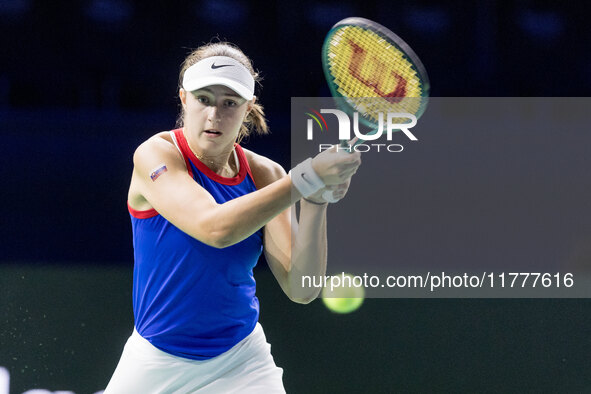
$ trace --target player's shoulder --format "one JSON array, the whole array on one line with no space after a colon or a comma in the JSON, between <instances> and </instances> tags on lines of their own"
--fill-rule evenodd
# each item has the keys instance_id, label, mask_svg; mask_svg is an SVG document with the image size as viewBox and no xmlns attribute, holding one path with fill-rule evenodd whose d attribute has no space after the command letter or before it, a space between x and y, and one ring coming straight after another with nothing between
<instances>
[{"instance_id":1,"label":"player's shoulder","mask_svg":"<svg viewBox=\"0 0 591 394\"><path fill-rule=\"evenodd\" d=\"M180 154L178 152L170 135L170 133L165 131L166 132L160 132L152 136L139 145L134 152L134 162L136 165L144 162L167 158L179 158Z\"/></svg>"},{"instance_id":2,"label":"player's shoulder","mask_svg":"<svg viewBox=\"0 0 591 394\"><path fill-rule=\"evenodd\" d=\"M244 148L242 148L243 151L251 169L255 182L259 188L263 187L281 178L286 175L286 173L282 166L269 158Z\"/></svg>"}]
</instances>

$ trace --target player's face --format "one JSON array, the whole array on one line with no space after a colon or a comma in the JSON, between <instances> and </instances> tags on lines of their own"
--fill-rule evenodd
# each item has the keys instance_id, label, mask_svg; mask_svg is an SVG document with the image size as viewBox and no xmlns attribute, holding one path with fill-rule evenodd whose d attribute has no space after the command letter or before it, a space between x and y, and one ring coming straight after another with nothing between
<instances>
[{"instance_id":1,"label":"player's face","mask_svg":"<svg viewBox=\"0 0 591 394\"><path fill-rule=\"evenodd\" d=\"M252 101L247 101L232 90L222 85L213 85L187 93L181 93L181 98L185 111L184 125L187 131L203 149L210 149L223 148L235 142L239 133L240 128L246 116L252 105Z\"/></svg>"}]
</instances>

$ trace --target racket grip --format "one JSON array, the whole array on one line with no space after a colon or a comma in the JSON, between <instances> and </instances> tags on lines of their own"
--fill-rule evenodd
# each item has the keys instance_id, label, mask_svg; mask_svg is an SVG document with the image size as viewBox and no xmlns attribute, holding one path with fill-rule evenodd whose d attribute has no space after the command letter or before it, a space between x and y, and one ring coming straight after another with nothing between
<instances>
[{"instance_id":1,"label":"racket grip","mask_svg":"<svg viewBox=\"0 0 591 394\"><path fill-rule=\"evenodd\" d=\"M340 200L335 198L332 190L327 190L323 192L322 197L326 202L331 203L335 203L339 201Z\"/></svg>"}]
</instances>

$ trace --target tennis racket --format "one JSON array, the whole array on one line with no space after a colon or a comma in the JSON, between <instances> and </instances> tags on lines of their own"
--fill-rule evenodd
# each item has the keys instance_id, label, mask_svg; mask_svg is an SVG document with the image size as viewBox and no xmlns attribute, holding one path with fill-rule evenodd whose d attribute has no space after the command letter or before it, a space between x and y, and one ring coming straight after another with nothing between
<instances>
[{"instance_id":1,"label":"tennis racket","mask_svg":"<svg viewBox=\"0 0 591 394\"><path fill-rule=\"evenodd\" d=\"M338 101L341 110L351 115L357 111L359 122L373 130L364 136L375 136L379 131L380 113L405 113L414 115L418 119L424 112L428 102L430 83L424 66L413 50L399 37L387 28L373 21L358 17L351 17L340 21L332 27L325 39L322 50L322 60L324 73L333 97L342 97ZM356 145L366 140L359 138L351 147L345 139L339 144L352 152ZM331 191L325 191L322 196L326 201L335 202ZM399 124L408 123L408 119L394 119ZM382 126L381 134L386 133L386 128Z\"/></svg>"}]
</instances>

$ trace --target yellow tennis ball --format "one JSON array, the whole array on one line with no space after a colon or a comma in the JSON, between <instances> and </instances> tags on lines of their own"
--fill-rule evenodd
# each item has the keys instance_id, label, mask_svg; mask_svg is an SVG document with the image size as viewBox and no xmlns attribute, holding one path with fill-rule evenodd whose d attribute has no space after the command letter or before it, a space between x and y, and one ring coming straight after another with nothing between
<instances>
[{"instance_id":1,"label":"yellow tennis ball","mask_svg":"<svg viewBox=\"0 0 591 394\"><path fill-rule=\"evenodd\" d=\"M335 313L343 314L350 313L358 309L362 304L364 299L365 291L360 277L355 277L350 274L343 273L340 275L331 276L327 282L321 293L322 301L328 309Z\"/></svg>"}]
</instances>

